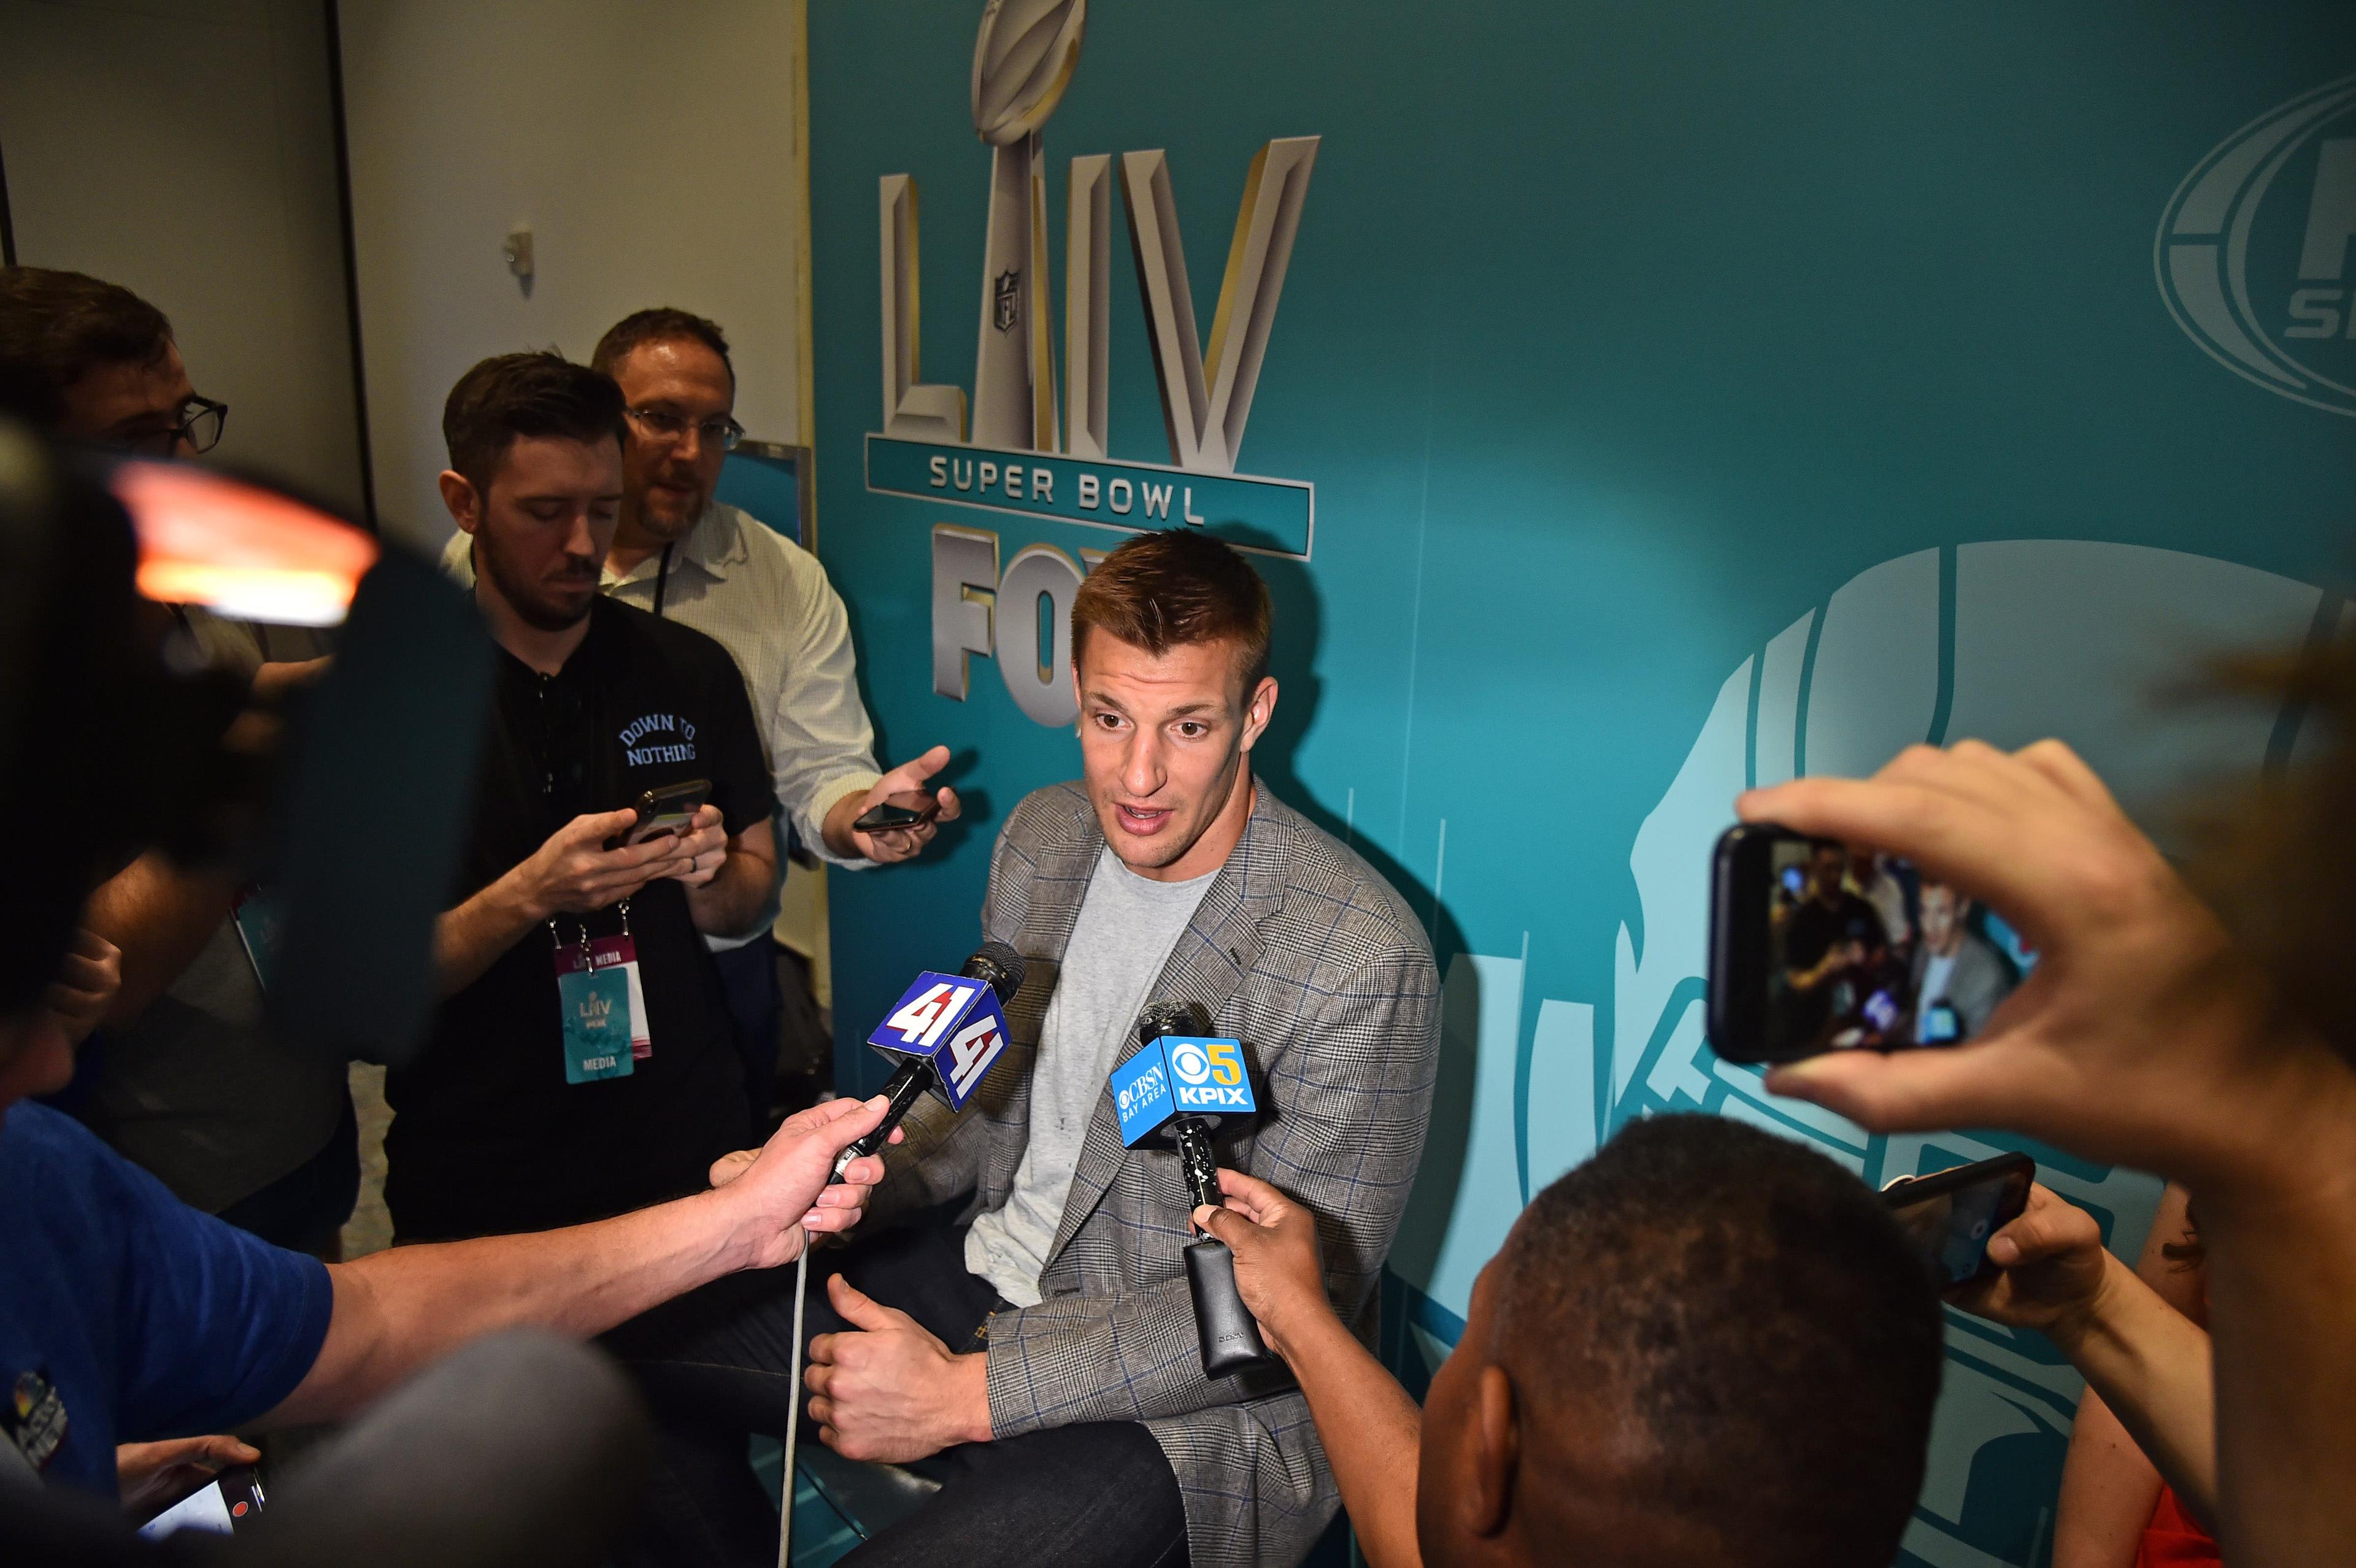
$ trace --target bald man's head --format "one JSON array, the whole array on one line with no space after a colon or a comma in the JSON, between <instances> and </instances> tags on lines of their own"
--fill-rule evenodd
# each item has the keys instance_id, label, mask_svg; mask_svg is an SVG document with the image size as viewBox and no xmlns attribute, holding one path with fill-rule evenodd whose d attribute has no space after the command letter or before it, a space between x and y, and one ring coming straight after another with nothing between
<instances>
[{"instance_id":1,"label":"bald man's head","mask_svg":"<svg viewBox=\"0 0 2356 1568\"><path fill-rule=\"evenodd\" d=\"M1418 1531L1430 1563L1587 1560L1633 1568L1879 1568L1890 1562L1918 1492L1943 1357L1941 1313L1920 1264L1879 1198L1848 1172L1796 1143L1719 1116L1666 1115L1633 1124L1532 1202L1477 1285L1464 1338L1434 1381L1426 1413Z\"/></svg>"}]
</instances>

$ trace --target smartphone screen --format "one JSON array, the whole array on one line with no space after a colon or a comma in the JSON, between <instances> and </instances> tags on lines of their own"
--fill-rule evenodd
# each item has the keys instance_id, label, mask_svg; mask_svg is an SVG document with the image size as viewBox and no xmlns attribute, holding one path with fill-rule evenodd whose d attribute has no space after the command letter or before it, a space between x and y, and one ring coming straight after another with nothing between
<instances>
[{"instance_id":1,"label":"smartphone screen","mask_svg":"<svg viewBox=\"0 0 2356 1568\"><path fill-rule=\"evenodd\" d=\"M1723 836L1714 859L1708 1015L1711 1043L1728 1060L1751 1062L1788 1061L1833 1050L1953 1046L1971 1039L2032 967L2036 957L2000 916L1899 858L1765 826L1744 826Z\"/></svg>"},{"instance_id":2,"label":"smartphone screen","mask_svg":"<svg viewBox=\"0 0 2356 1568\"><path fill-rule=\"evenodd\" d=\"M1895 1184L1883 1194L1892 1212L1911 1239L1935 1285L1944 1291L1970 1282L1992 1271L1986 1257L1988 1240L2024 1211L2036 1168L2028 1156L2009 1155Z\"/></svg>"},{"instance_id":3,"label":"smartphone screen","mask_svg":"<svg viewBox=\"0 0 2356 1568\"><path fill-rule=\"evenodd\" d=\"M145 1538L158 1539L187 1530L230 1535L247 1524L261 1511L264 1497L259 1477L252 1467L240 1467L231 1468L147 1521L138 1531Z\"/></svg>"}]
</instances>

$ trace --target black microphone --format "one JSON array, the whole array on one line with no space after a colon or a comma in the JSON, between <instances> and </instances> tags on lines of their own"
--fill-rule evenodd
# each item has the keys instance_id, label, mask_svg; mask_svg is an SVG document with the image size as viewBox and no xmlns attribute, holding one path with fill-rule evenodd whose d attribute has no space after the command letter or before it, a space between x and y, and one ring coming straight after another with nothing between
<instances>
[{"instance_id":1,"label":"black microphone","mask_svg":"<svg viewBox=\"0 0 2356 1568\"><path fill-rule=\"evenodd\" d=\"M883 1123L842 1151L830 1183L840 1183L842 1170L852 1159L876 1154L921 1096L928 1091L959 1111L1004 1048L1003 1006L1019 991L1026 972L1026 960L1010 945L993 940L970 955L955 977L927 971L921 975L868 1040L879 1052L899 1063L884 1090L888 1104Z\"/></svg>"},{"instance_id":2,"label":"black microphone","mask_svg":"<svg viewBox=\"0 0 2356 1568\"><path fill-rule=\"evenodd\" d=\"M1221 1204L1212 1136L1225 1119L1249 1115L1257 1109L1238 1040L1210 1037L1211 1021L1204 1008L1193 1001L1155 1001L1142 1010L1136 1031L1142 1048L1113 1072L1110 1082L1124 1143L1130 1147L1147 1139L1174 1143L1193 1207ZM1215 1380L1275 1363L1237 1288L1232 1251L1215 1237L1201 1234L1183 1248L1205 1373Z\"/></svg>"}]
</instances>

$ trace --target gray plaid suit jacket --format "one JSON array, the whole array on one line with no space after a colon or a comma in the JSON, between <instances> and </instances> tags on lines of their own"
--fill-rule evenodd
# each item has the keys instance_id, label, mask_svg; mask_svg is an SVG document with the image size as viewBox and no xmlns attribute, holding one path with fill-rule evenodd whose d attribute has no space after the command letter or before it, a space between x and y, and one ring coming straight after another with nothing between
<instances>
[{"instance_id":1,"label":"gray plaid suit jacket","mask_svg":"<svg viewBox=\"0 0 2356 1568\"><path fill-rule=\"evenodd\" d=\"M1379 1274L1410 1190L1424 1142L1435 1077L1440 991L1428 938L1398 893L1361 859L1274 796L1262 782L1243 837L1205 894L1150 996L1202 1002L1221 1035L1242 1040L1262 1108L1248 1132L1222 1141L1221 1162L1262 1177L1317 1214L1329 1295L1344 1319L1371 1337ZM1205 1379L1181 1249L1189 1238L1188 1197L1174 1152L1123 1149L1108 1090L1089 1124L1036 1307L1000 1313L989 1325L987 1377L993 1429L1000 1437L1074 1423L1126 1419L1145 1423L1170 1461L1183 1496L1192 1560L1200 1568L1298 1563L1333 1518L1340 1499L1303 1395L1284 1375ZM997 840L982 921L985 938L1008 942L1030 960L1026 983L1008 1008L1009 1046L961 1119L928 1098L905 1121L909 1146L873 1198L874 1219L970 1194L966 1217L1005 1204L1027 1139L1031 1079L1044 1016L1103 839L1083 788L1068 783L1034 792L1014 809Z\"/></svg>"}]
</instances>

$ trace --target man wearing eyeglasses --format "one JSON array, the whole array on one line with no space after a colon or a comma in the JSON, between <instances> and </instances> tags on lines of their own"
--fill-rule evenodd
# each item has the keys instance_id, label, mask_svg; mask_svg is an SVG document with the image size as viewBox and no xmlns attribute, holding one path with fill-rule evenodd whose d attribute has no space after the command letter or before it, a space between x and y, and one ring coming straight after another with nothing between
<instances>
[{"instance_id":1,"label":"man wearing eyeglasses","mask_svg":"<svg viewBox=\"0 0 2356 1568\"><path fill-rule=\"evenodd\" d=\"M357 1129L342 1066L273 1046L260 1029L261 980L236 915L241 888L149 852L95 889L83 918L93 938L118 951L121 980L64 1103L116 1150L157 1175L180 1200L290 1249L332 1255L359 1188ZM214 447L226 423L226 405L198 395L167 317L153 304L122 286L68 271L18 266L0 271L0 407L60 442L157 458L190 458ZM316 667L294 661L318 651L302 633L232 623L191 607L176 612L183 636L206 658L248 676L263 703Z\"/></svg>"},{"instance_id":2,"label":"man wearing eyeglasses","mask_svg":"<svg viewBox=\"0 0 2356 1568\"><path fill-rule=\"evenodd\" d=\"M7 404L59 439L160 457L189 457L212 449L225 427L227 405L198 395L164 314L126 289L71 272L19 266L0 274L0 377L5 377Z\"/></svg>"},{"instance_id":3,"label":"man wearing eyeglasses","mask_svg":"<svg viewBox=\"0 0 2356 1568\"><path fill-rule=\"evenodd\" d=\"M626 603L701 631L727 648L744 677L771 765L776 799L803 845L835 864L852 868L916 857L936 832L930 821L899 832L861 832L854 825L863 813L890 799L930 793L939 820L958 815L955 790L930 784L950 754L938 746L885 773L876 767L872 725L860 697L845 607L815 556L744 512L713 498L725 456L744 433L732 414L736 388L727 341L717 324L682 310L659 308L633 312L603 335L590 362L621 386L626 405L625 493L617 528L603 571L603 591ZM770 932L778 909L775 897L751 933L707 938L722 972L755 1116L771 1105L784 1002ZM463 535L453 540L444 564L464 581L469 577Z\"/></svg>"}]
</instances>

